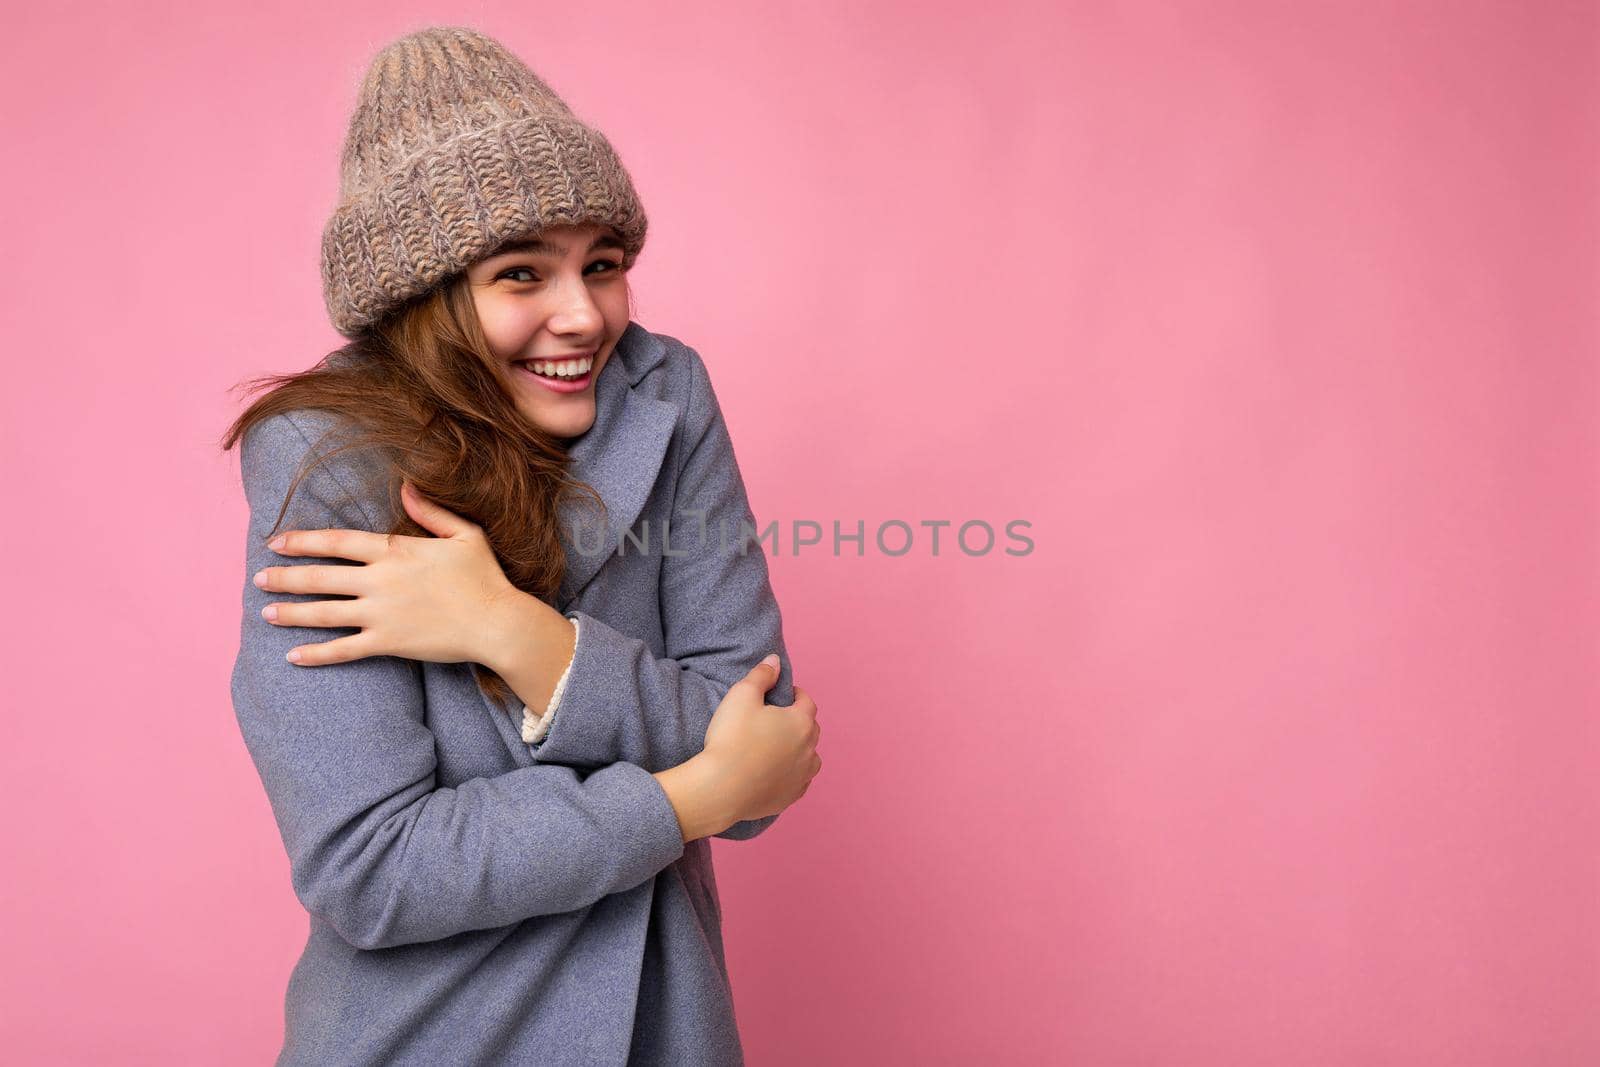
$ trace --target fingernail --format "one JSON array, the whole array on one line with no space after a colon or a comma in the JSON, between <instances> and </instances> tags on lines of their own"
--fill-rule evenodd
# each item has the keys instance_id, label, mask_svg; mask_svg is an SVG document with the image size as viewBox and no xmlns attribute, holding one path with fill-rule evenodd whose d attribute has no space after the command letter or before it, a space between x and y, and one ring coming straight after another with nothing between
<instances>
[{"instance_id":1,"label":"fingernail","mask_svg":"<svg viewBox=\"0 0 1600 1067\"><path fill-rule=\"evenodd\" d=\"M268 547L275 551L281 551L284 547L286 543L286 535L279 535L268 542Z\"/></svg>"},{"instance_id":2,"label":"fingernail","mask_svg":"<svg viewBox=\"0 0 1600 1067\"><path fill-rule=\"evenodd\" d=\"M263 618L269 621L276 621L278 614L278 609L276 605L268 604L262 610Z\"/></svg>"},{"instance_id":3,"label":"fingernail","mask_svg":"<svg viewBox=\"0 0 1600 1067\"><path fill-rule=\"evenodd\" d=\"M291 662L299 663L302 657L298 649L288 651L286 658Z\"/></svg>"},{"instance_id":4,"label":"fingernail","mask_svg":"<svg viewBox=\"0 0 1600 1067\"><path fill-rule=\"evenodd\" d=\"M253 581L256 586L264 588L267 583L267 578L266 571L262 570L255 573L253 577Z\"/></svg>"},{"instance_id":5,"label":"fingernail","mask_svg":"<svg viewBox=\"0 0 1600 1067\"><path fill-rule=\"evenodd\" d=\"M776 668L780 666L780 658L775 652L765 657L762 662L767 665Z\"/></svg>"}]
</instances>

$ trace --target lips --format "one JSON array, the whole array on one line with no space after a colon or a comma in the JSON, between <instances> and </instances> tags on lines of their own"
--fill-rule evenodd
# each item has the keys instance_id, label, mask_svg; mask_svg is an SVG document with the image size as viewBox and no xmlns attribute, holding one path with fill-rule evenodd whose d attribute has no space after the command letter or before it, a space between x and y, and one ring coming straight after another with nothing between
<instances>
[{"instance_id":1,"label":"lips","mask_svg":"<svg viewBox=\"0 0 1600 1067\"><path fill-rule=\"evenodd\" d=\"M561 366L585 368L580 373L564 376L546 373L538 373L533 369L536 362L541 366L548 367L546 361L523 360L514 362L516 373L548 390L558 393L577 393L587 390L594 376L593 364L588 360L571 361L557 366Z\"/></svg>"},{"instance_id":2,"label":"lips","mask_svg":"<svg viewBox=\"0 0 1600 1067\"><path fill-rule=\"evenodd\" d=\"M537 357L513 361L515 364L537 374L563 380L574 380L590 372L593 368L595 351L587 353L553 357Z\"/></svg>"}]
</instances>

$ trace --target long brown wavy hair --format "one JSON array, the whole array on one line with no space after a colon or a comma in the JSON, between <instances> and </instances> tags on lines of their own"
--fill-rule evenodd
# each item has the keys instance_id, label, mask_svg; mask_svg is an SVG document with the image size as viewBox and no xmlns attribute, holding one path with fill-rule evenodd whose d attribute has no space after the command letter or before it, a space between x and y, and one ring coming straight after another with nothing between
<instances>
[{"instance_id":1,"label":"long brown wavy hair","mask_svg":"<svg viewBox=\"0 0 1600 1067\"><path fill-rule=\"evenodd\" d=\"M567 564L558 528L558 505L571 498L588 497L604 512L600 494L568 473L570 457L561 440L539 429L517 409L502 362L491 353L480 326L464 271L403 305L307 371L254 377L234 388L250 393L266 390L235 419L220 442L224 451L231 450L254 424L284 412L311 407L344 417L339 440L350 442L318 454L295 475L273 526L276 531L300 482L318 464L348 450L376 448L388 459L389 476L384 487L395 522L386 533L432 537L400 505L400 483L407 479L421 495L481 526L511 584L553 605ZM471 665L478 686L504 708L516 707L513 690L487 667Z\"/></svg>"}]
</instances>

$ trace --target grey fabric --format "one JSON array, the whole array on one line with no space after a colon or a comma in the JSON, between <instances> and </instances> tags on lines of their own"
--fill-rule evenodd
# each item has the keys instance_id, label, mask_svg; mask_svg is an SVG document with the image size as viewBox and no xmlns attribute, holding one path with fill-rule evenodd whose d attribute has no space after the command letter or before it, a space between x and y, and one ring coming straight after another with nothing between
<instances>
[{"instance_id":1,"label":"grey fabric","mask_svg":"<svg viewBox=\"0 0 1600 1067\"><path fill-rule=\"evenodd\" d=\"M528 746L520 738L520 705L500 708L478 689L466 664L434 664L387 656L312 668L286 662L288 649L357 630L277 627L259 617L264 604L320 598L262 591L249 578L263 566L354 562L278 556L264 545L292 478L315 444L336 441L338 427L326 413L302 409L253 426L241 445L242 478L250 507L240 647L232 677L233 706L288 854L292 887L310 916L309 939L288 983L281 1064L741 1064L743 1059L723 950L720 909L708 839L684 844L675 814L653 774L700 752L709 718L729 686L770 651L783 660L769 703L793 703L791 668L763 551L681 539L705 511L710 529L755 522L714 391L698 353L631 322L597 380L597 423L572 446L574 475L599 490L610 511L601 552L581 530L568 537L569 574L558 607L583 621L561 710L543 741ZM279 529L387 528L392 516L381 461L346 452L304 478ZM773 824L777 816L736 824L719 837L749 839ZM641 552L621 533L646 526L653 551ZM670 519L672 554L663 554L657 537ZM564 515L564 531L590 513Z\"/></svg>"}]
</instances>

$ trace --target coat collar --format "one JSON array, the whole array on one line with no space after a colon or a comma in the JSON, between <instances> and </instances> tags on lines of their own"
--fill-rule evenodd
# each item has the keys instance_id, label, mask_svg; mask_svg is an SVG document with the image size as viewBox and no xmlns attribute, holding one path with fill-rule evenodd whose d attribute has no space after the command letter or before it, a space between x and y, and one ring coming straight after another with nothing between
<instances>
[{"instance_id":1,"label":"coat collar","mask_svg":"<svg viewBox=\"0 0 1600 1067\"><path fill-rule=\"evenodd\" d=\"M614 351L612 362L620 361L625 368L629 386L636 386L647 373L663 361L666 356L666 347L661 339L631 319L620 336Z\"/></svg>"},{"instance_id":2,"label":"coat collar","mask_svg":"<svg viewBox=\"0 0 1600 1067\"><path fill-rule=\"evenodd\" d=\"M633 388L666 357L665 345L658 337L631 320L596 380L596 418L591 428L569 445L569 475L595 489L606 505L604 522L586 498L563 503L560 515L560 534L568 553L558 608L564 612L610 556L616 554L623 532L631 528L645 505L659 475L677 419L677 406L667 400L653 398Z\"/></svg>"}]
</instances>

